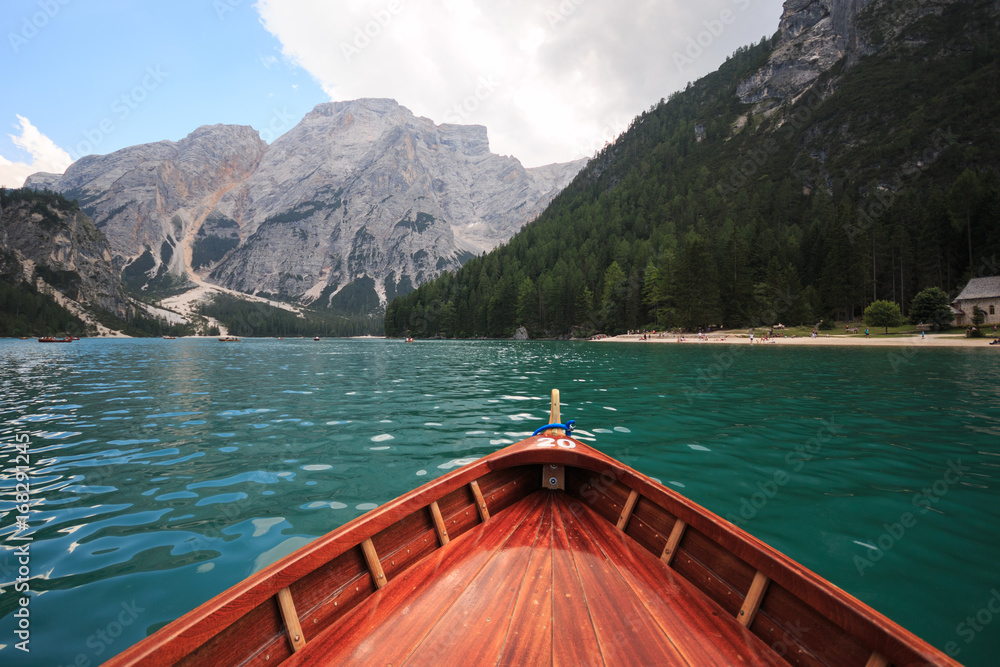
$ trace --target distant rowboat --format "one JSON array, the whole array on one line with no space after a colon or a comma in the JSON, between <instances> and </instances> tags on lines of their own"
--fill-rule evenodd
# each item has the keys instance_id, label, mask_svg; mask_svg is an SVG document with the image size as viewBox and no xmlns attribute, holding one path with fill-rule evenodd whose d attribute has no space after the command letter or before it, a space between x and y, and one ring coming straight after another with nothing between
<instances>
[{"instance_id":1,"label":"distant rowboat","mask_svg":"<svg viewBox=\"0 0 1000 667\"><path fill-rule=\"evenodd\" d=\"M49 336L47 337L40 337L36 340L41 343L69 343L75 339L71 337L57 338Z\"/></svg>"},{"instance_id":2,"label":"distant rowboat","mask_svg":"<svg viewBox=\"0 0 1000 667\"><path fill-rule=\"evenodd\" d=\"M232 335L228 335L224 336L221 336L218 338L219 342L241 342L241 339L239 337Z\"/></svg>"},{"instance_id":3,"label":"distant rowboat","mask_svg":"<svg viewBox=\"0 0 1000 667\"><path fill-rule=\"evenodd\" d=\"M671 489L572 438L570 425L559 424L559 392L553 391L551 422L527 439L447 474L321 537L219 595L111 659L106 665L380 665L384 664L529 665L635 664L646 665L959 665L937 649L811 571Z\"/></svg>"}]
</instances>

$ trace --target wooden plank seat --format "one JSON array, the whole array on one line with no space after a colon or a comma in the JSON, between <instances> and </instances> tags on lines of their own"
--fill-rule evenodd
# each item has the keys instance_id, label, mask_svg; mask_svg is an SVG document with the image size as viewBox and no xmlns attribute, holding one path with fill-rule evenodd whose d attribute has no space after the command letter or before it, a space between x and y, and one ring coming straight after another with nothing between
<instances>
[{"instance_id":1,"label":"wooden plank seat","mask_svg":"<svg viewBox=\"0 0 1000 667\"><path fill-rule=\"evenodd\" d=\"M786 664L764 642L693 585L589 508L559 490L539 490L431 554L366 599L354 611L326 629L287 661L291 665L459 664L650 665L749 665Z\"/></svg>"}]
</instances>

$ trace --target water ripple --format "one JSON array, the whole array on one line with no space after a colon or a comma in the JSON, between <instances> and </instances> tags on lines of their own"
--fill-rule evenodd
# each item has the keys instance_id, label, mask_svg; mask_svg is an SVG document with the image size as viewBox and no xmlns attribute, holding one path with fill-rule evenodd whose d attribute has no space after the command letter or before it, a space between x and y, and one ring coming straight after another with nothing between
<instances>
[{"instance_id":1,"label":"water ripple","mask_svg":"<svg viewBox=\"0 0 1000 667\"><path fill-rule=\"evenodd\" d=\"M118 651L280 556L418 485L526 436L546 419L549 388L562 388L564 417L578 420L576 435L719 513L936 642L954 640L954 626L988 597L1000 544L995 527L1000 519L1000 412L990 380L1000 372L1000 355L926 350L897 372L878 350L757 349L735 358L724 374L710 374L718 348L459 341L406 346L387 341L331 341L320 349L304 341L247 341L240 348L196 340L86 340L57 352L22 341L0 341L0 539L14 534L16 527L15 435L31 440L31 507L33 618L54 620L35 627L38 664L72 664L95 629L116 620L124 602L146 610L111 648ZM867 557L885 529L909 511L917 524L861 578L853 557ZM0 636L12 637L10 596L0 596ZM969 467L958 483L943 485L950 461ZM916 591L946 589L929 607ZM0 551L0 574L11 561L11 553Z\"/></svg>"}]
</instances>

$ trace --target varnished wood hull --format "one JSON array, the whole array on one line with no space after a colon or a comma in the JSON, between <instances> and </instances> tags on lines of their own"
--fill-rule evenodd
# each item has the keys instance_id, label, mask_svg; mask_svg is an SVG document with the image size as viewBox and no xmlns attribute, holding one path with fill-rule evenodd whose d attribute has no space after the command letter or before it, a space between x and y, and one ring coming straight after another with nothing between
<instances>
[{"instance_id":1,"label":"varnished wood hull","mask_svg":"<svg viewBox=\"0 0 1000 667\"><path fill-rule=\"evenodd\" d=\"M628 664L957 665L953 660L853 597L743 531L651 479L571 438L539 436L523 441L420 487L315 541L213 599L111 660L110 665L439 664Z\"/></svg>"}]
</instances>

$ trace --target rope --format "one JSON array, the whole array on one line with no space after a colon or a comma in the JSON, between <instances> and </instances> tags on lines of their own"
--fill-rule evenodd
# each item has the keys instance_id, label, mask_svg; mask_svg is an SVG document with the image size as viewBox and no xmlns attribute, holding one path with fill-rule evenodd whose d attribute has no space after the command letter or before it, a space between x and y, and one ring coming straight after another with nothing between
<instances>
[{"instance_id":1,"label":"rope","mask_svg":"<svg viewBox=\"0 0 1000 667\"><path fill-rule=\"evenodd\" d=\"M564 430L567 437L572 437L572 432L575 425L575 420L568 420L565 424L553 423L539 428L535 430L532 436L536 436L547 430L556 428Z\"/></svg>"}]
</instances>

